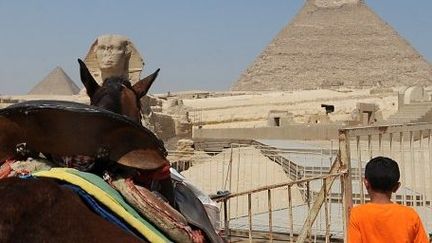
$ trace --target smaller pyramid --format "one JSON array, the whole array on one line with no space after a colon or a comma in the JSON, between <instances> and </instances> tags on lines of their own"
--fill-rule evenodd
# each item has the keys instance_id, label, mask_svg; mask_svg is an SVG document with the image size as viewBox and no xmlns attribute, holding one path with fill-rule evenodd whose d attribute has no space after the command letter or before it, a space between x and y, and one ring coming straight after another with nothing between
<instances>
[{"instance_id":1,"label":"smaller pyramid","mask_svg":"<svg viewBox=\"0 0 432 243\"><path fill-rule=\"evenodd\" d=\"M64 71L61 67L57 67L52 71L41 81L35 86L31 90L27 95L74 95L79 93L80 89Z\"/></svg>"}]
</instances>

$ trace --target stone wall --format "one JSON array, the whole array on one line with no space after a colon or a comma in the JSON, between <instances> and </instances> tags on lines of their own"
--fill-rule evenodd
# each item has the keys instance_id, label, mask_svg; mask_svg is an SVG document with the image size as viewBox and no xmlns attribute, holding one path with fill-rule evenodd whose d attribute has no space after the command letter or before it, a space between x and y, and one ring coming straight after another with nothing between
<instances>
[{"instance_id":1,"label":"stone wall","mask_svg":"<svg viewBox=\"0 0 432 243\"><path fill-rule=\"evenodd\" d=\"M338 129L342 128L343 124L324 124L310 125L296 124L294 125L289 125L282 127L272 127L250 128L217 128L211 129L201 128L194 128L192 134L192 139L207 139L205 138L214 139L281 139L304 140L323 140L338 139Z\"/></svg>"},{"instance_id":2,"label":"stone wall","mask_svg":"<svg viewBox=\"0 0 432 243\"><path fill-rule=\"evenodd\" d=\"M165 140L166 140L175 136L176 135L175 128L175 124L174 120L171 116L159 113L154 113L151 117L150 123L151 123L153 127L153 131L160 139Z\"/></svg>"}]
</instances>

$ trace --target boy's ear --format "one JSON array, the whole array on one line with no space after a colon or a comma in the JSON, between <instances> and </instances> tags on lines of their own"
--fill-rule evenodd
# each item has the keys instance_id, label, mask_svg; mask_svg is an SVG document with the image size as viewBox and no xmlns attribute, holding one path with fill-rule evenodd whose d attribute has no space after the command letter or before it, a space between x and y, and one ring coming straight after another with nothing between
<instances>
[{"instance_id":1,"label":"boy's ear","mask_svg":"<svg viewBox=\"0 0 432 243\"><path fill-rule=\"evenodd\" d=\"M394 193L400 188L401 184L402 183L398 182L397 185L395 185L392 191Z\"/></svg>"},{"instance_id":2,"label":"boy's ear","mask_svg":"<svg viewBox=\"0 0 432 243\"><path fill-rule=\"evenodd\" d=\"M370 184L368 180L365 178L364 177L364 181L363 181L366 188L367 189L371 188L370 187Z\"/></svg>"}]
</instances>

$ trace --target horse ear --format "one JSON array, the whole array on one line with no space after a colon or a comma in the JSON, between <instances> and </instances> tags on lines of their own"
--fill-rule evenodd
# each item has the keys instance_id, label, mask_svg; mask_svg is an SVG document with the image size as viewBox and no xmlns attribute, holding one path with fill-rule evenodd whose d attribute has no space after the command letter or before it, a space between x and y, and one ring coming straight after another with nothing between
<instances>
[{"instance_id":1,"label":"horse ear","mask_svg":"<svg viewBox=\"0 0 432 243\"><path fill-rule=\"evenodd\" d=\"M132 87L134 91L135 91L139 98L144 97L142 96L146 95L152 84L157 77L160 70L161 69L157 69L154 73L139 81L135 84Z\"/></svg>"},{"instance_id":2,"label":"horse ear","mask_svg":"<svg viewBox=\"0 0 432 243\"><path fill-rule=\"evenodd\" d=\"M80 67L80 76L81 80L84 85L86 89L86 91L89 97L92 97L98 88L100 88L99 84L97 83L89 71L87 67L84 62L80 59L78 59L78 60Z\"/></svg>"}]
</instances>

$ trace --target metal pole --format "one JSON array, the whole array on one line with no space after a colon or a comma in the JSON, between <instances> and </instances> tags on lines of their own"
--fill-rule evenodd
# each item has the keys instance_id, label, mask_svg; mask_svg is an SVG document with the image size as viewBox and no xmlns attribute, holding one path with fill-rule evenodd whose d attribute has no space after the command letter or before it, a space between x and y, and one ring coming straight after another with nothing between
<instances>
[{"instance_id":1,"label":"metal pole","mask_svg":"<svg viewBox=\"0 0 432 243\"><path fill-rule=\"evenodd\" d=\"M406 177L406 166L405 162L404 145L404 133L402 132L400 132L400 142L399 140L400 146L401 160L402 170L401 168L402 176L402 183L406 185L407 180ZM406 192L404 192L403 199L403 204L406 205Z\"/></svg>"},{"instance_id":2,"label":"metal pole","mask_svg":"<svg viewBox=\"0 0 432 243\"><path fill-rule=\"evenodd\" d=\"M268 212L269 216L268 220L269 226L269 236L270 242L273 242L273 238L272 219L272 204L271 189L269 189L268 192Z\"/></svg>"},{"instance_id":3,"label":"metal pole","mask_svg":"<svg viewBox=\"0 0 432 243\"><path fill-rule=\"evenodd\" d=\"M368 135L368 147L369 155L369 159L372 159L372 155L373 156L371 143L372 135Z\"/></svg>"},{"instance_id":4,"label":"metal pole","mask_svg":"<svg viewBox=\"0 0 432 243\"><path fill-rule=\"evenodd\" d=\"M293 243L293 237L294 239L293 230L293 213L292 209L293 209L292 201L291 186L288 186L288 200L289 222L290 241L290 243Z\"/></svg>"},{"instance_id":5,"label":"metal pole","mask_svg":"<svg viewBox=\"0 0 432 243\"><path fill-rule=\"evenodd\" d=\"M360 196L360 202L363 203L364 203L364 191L363 186L362 169L361 152L360 140L360 136L356 136L356 141L358 165L358 179L360 183L359 182Z\"/></svg>"},{"instance_id":6,"label":"metal pole","mask_svg":"<svg viewBox=\"0 0 432 243\"><path fill-rule=\"evenodd\" d=\"M393 133L390 133L389 136L389 144L390 156L392 159L393 155Z\"/></svg>"},{"instance_id":7,"label":"metal pole","mask_svg":"<svg viewBox=\"0 0 432 243\"><path fill-rule=\"evenodd\" d=\"M251 243L253 239L252 236L252 217L251 200L251 193L249 193L248 196L248 214L249 230L248 228L249 232L249 240Z\"/></svg>"},{"instance_id":8,"label":"metal pole","mask_svg":"<svg viewBox=\"0 0 432 243\"><path fill-rule=\"evenodd\" d=\"M410 185L413 190L416 191L417 191L416 183L415 166L414 147L414 136L413 131L410 131L410 139L409 143L410 151L411 173L410 177L411 181L412 184ZM416 193L414 193L412 194L413 198L413 206L416 206L417 202L417 197Z\"/></svg>"}]
</instances>

